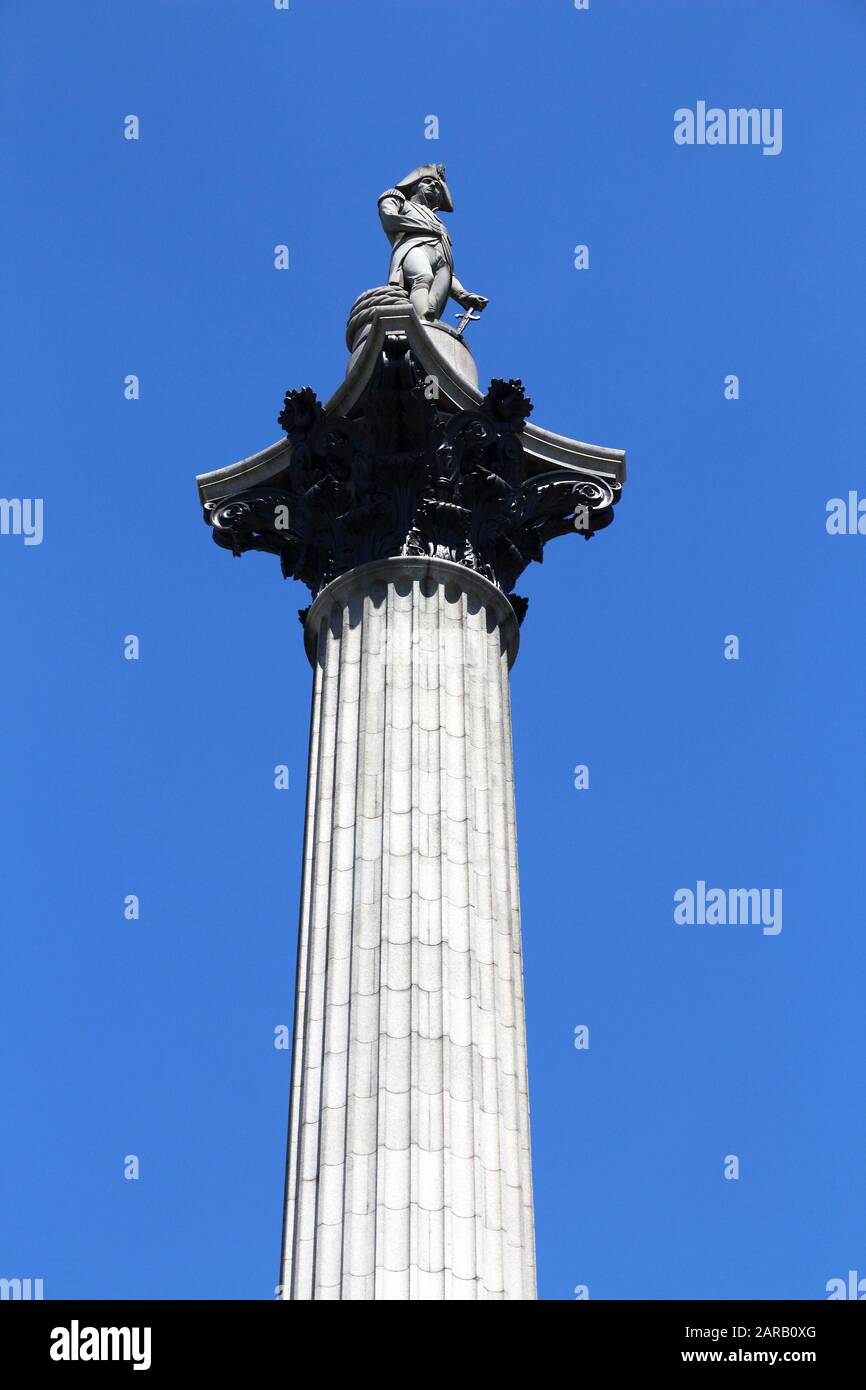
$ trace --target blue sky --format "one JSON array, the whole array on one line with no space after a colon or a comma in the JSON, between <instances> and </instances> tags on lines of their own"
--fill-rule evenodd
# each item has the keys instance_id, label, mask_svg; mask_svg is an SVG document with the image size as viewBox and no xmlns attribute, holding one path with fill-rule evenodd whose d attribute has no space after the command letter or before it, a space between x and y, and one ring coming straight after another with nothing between
<instances>
[{"instance_id":1,"label":"blue sky","mask_svg":"<svg viewBox=\"0 0 866 1390\"><path fill-rule=\"evenodd\" d=\"M595 0L581 13L568 0L372 1L162 0L84 5L7 0L0 9L5 78L0 114L4 166L2 496L45 499L43 544L0 535L5 659L0 1276L44 1278L45 1297L271 1298L277 1281L289 1057L273 1047L273 1028L291 1021L310 680L295 611L308 600L267 555L233 559L209 541L193 479L273 442L284 390L309 384L327 399L345 370L344 320L355 295L384 279L387 257L375 197L418 162L445 160L457 210L450 221L460 279L492 302L471 338L482 378L521 376L543 428L627 451L630 475L614 526L589 545L563 537L518 584L530 600L513 687L540 1298L569 1300L580 1283L596 1298L823 1298L826 1280L866 1266L863 1075L864 794L863 611L866 536L828 536L826 501L865 491L863 254L866 7L858 0ZM713 886L783 888L784 929L675 925L673 893L702 879ZM783 109L783 150L675 145L673 112L697 104ZM273 270L274 244L290 246L290 271ZM273 789L274 764L290 766L290 790ZM123 899L140 895L141 920L124 921ZM140 661L123 660L123 638L140 637ZM140 401L123 399L126 374L140 376ZM575 764L590 766L590 790L574 790ZM740 1180L722 1178L725 1155L740 1157ZM123 140L127 114L140 116L141 139ZM574 245L589 245L590 269L574 270ZM725 635L740 637L740 660L723 659ZM128 1153L140 1156L140 1180L122 1177ZM575 1025L589 1025L590 1049L573 1048ZM439 116L439 141L423 139L426 115ZM740 377L740 399L724 399L729 373Z\"/></svg>"}]
</instances>

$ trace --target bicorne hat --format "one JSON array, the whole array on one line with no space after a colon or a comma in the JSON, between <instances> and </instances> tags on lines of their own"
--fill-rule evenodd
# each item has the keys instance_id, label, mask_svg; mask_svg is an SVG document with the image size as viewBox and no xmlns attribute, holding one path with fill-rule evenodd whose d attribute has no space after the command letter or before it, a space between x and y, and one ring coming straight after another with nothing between
<instances>
[{"instance_id":1,"label":"bicorne hat","mask_svg":"<svg viewBox=\"0 0 866 1390\"><path fill-rule=\"evenodd\" d=\"M442 191L441 211L453 212L453 204L448 186L445 179L445 164L425 164L414 169L402 179L396 183L395 187L408 196L410 196L422 179L426 177L434 178L438 183Z\"/></svg>"}]
</instances>

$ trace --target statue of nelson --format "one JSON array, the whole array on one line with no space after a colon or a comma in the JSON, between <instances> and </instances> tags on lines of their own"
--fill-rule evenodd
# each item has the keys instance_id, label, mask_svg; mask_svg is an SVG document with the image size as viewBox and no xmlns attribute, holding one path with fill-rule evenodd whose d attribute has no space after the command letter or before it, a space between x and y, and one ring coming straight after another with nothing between
<instances>
[{"instance_id":1,"label":"statue of nelson","mask_svg":"<svg viewBox=\"0 0 866 1390\"><path fill-rule=\"evenodd\" d=\"M464 309L482 310L488 302L485 297L467 292L454 274L451 242L447 229L435 212L453 212L453 205L445 178L445 165L426 164L414 169L394 187L385 191L378 200L380 219L393 248L388 277L389 284L402 286L408 294L412 305L423 320L439 319L450 295Z\"/></svg>"}]
</instances>

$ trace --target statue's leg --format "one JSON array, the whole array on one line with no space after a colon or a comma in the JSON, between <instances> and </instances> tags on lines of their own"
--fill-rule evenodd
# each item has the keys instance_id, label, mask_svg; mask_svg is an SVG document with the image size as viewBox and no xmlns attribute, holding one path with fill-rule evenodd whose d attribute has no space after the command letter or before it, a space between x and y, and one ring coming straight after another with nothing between
<instances>
[{"instance_id":1,"label":"statue's leg","mask_svg":"<svg viewBox=\"0 0 866 1390\"><path fill-rule=\"evenodd\" d=\"M436 316L430 309L430 291L434 281L434 276L427 247L421 246L414 248L407 253L402 263L404 282L412 305L420 317L429 319Z\"/></svg>"},{"instance_id":2,"label":"statue's leg","mask_svg":"<svg viewBox=\"0 0 866 1390\"><path fill-rule=\"evenodd\" d=\"M438 251L433 255L433 282L429 294L430 314L432 318L440 319L447 303L451 289L452 279L452 273L442 253Z\"/></svg>"}]
</instances>

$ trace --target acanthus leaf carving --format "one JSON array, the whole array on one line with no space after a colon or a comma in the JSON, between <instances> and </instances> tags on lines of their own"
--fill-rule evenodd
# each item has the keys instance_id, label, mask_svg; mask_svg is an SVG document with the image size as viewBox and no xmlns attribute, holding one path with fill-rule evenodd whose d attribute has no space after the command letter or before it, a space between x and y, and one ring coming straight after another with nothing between
<instances>
[{"instance_id":1,"label":"acanthus leaf carving","mask_svg":"<svg viewBox=\"0 0 866 1390\"><path fill-rule=\"evenodd\" d=\"M521 621L528 601L512 594L513 585L530 561L541 559L546 541L577 528L587 536L609 524L621 485L598 473L580 473L570 467L533 475L520 437L532 407L520 381L494 379L477 408L446 412L425 389L425 376L404 332L387 333L375 373L351 417L329 416L310 387L287 392L279 419L290 445L288 463L273 485L208 504L205 511L217 542L237 555L253 549L279 554L283 574L306 582L314 597L330 581L358 565L390 556L427 555L450 559L484 575L510 596Z\"/></svg>"}]
</instances>

